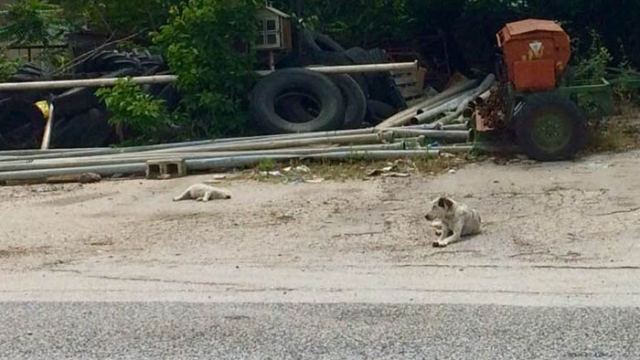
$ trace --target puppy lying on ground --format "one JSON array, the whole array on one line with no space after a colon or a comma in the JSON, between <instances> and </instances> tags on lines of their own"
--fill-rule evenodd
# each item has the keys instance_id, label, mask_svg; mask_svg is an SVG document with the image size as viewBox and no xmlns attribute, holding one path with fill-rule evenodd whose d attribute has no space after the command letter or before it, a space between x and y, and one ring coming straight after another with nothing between
<instances>
[{"instance_id":1,"label":"puppy lying on ground","mask_svg":"<svg viewBox=\"0 0 640 360\"><path fill-rule=\"evenodd\" d=\"M194 200L206 202L212 200L231 199L231 195L229 191L223 189L217 188L204 184L195 184L190 187L184 192L179 196L173 199L175 201L190 200Z\"/></svg>"},{"instance_id":2,"label":"puppy lying on ground","mask_svg":"<svg viewBox=\"0 0 640 360\"><path fill-rule=\"evenodd\" d=\"M459 204L450 198L442 196L436 199L432 202L430 210L425 217L427 221L431 222L436 231L440 238L432 244L436 247L445 247L460 240L464 236L475 235L480 233L481 227L481 218L478 212L463 204Z\"/></svg>"}]
</instances>

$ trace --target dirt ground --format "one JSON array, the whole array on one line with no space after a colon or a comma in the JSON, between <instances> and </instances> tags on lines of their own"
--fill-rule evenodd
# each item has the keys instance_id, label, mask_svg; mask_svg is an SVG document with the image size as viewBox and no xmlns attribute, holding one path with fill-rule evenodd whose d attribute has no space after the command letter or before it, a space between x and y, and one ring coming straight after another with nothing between
<instances>
[{"instance_id":1,"label":"dirt ground","mask_svg":"<svg viewBox=\"0 0 640 360\"><path fill-rule=\"evenodd\" d=\"M310 274L321 270L317 277L334 277L335 281L322 285L325 290L342 283L340 269L374 269L463 264L483 269L499 264L508 268L527 266L580 269L610 267L621 269L634 267L640 254L638 239L640 234L640 151L592 156L574 162L548 164L517 162L501 165L491 161L476 162L440 176L414 174L407 178L378 178L370 180L328 181L321 183L283 183L226 179L220 186L230 189L234 196L232 200L206 203L170 201L192 183L212 179L208 175L164 181L128 180L85 185L41 185L0 188L0 272L8 280L0 293L16 293L23 282L67 272L79 278L89 274L95 278L132 281L152 279L159 283L178 281L168 276L178 269L191 269L200 275L205 268L216 281L177 276L183 284L227 286L224 291L238 290L237 286L216 277L216 270L225 274L234 269L254 269L244 274L246 282L269 272L282 280L269 289L296 289L296 280L308 284ZM423 217L429 200L443 192L478 209L485 220L483 234L445 249L435 249L431 245L434 235Z\"/></svg>"}]
</instances>

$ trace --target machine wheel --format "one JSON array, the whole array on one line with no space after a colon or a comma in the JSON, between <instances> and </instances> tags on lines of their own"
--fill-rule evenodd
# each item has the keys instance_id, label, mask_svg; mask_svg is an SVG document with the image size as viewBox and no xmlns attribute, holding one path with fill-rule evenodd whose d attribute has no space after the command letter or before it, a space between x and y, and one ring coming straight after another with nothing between
<instances>
[{"instance_id":1,"label":"machine wheel","mask_svg":"<svg viewBox=\"0 0 640 360\"><path fill-rule=\"evenodd\" d=\"M515 131L518 142L522 149L530 158L541 161L558 161L571 159L585 147L587 136L587 118L577 105L568 98L551 93L529 95L524 101L523 107L515 116Z\"/></svg>"}]
</instances>

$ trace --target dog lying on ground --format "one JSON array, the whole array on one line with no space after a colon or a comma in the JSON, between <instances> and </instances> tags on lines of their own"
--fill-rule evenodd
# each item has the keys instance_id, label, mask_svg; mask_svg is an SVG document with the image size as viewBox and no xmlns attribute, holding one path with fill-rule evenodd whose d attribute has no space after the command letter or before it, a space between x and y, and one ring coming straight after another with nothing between
<instances>
[{"instance_id":1,"label":"dog lying on ground","mask_svg":"<svg viewBox=\"0 0 640 360\"><path fill-rule=\"evenodd\" d=\"M228 191L223 189L217 188L204 184L195 184L190 187L184 192L179 196L173 199L174 201L191 200L195 200L200 201L207 202L211 200L216 200L231 199L231 193Z\"/></svg>"},{"instance_id":2,"label":"dog lying on ground","mask_svg":"<svg viewBox=\"0 0 640 360\"><path fill-rule=\"evenodd\" d=\"M476 211L463 204L459 204L450 198L445 196L441 196L432 202L430 211L425 216L426 220L431 222L432 226L436 229L436 233L439 235L439 239L433 243L434 247L446 247L450 244L457 242L464 236L475 235L480 233L481 229L481 219L480 214Z\"/></svg>"}]
</instances>

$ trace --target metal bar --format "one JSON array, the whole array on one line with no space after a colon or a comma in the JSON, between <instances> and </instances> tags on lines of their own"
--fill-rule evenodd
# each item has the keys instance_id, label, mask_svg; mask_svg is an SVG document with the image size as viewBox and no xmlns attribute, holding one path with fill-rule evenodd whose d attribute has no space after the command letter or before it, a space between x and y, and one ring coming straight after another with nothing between
<instances>
[{"instance_id":1,"label":"metal bar","mask_svg":"<svg viewBox=\"0 0 640 360\"><path fill-rule=\"evenodd\" d=\"M423 110L443 103L459 94L469 90L478 84L476 80L468 80L454 86L431 98L426 100L387 119L378 125L377 125L376 129L382 129L395 127L404 125L409 122L416 115L419 110Z\"/></svg>"},{"instance_id":2,"label":"metal bar","mask_svg":"<svg viewBox=\"0 0 640 360\"><path fill-rule=\"evenodd\" d=\"M271 140L255 142L237 143L227 143L188 147L175 149L159 150L149 153L165 153L216 151L231 151L254 150L266 150L308 146L324 144L349 145L379 143L392 140L392 133L375 133L373 134L368 134L337 136L323 137L300 139L293 139Z\"/></svg>"},{"instance_id":3,"label":"metal bar","mask_svg":"<svg viewBox=\"0 0 640 360\"><path fill-rule=\"evenodd\" d=\"M54 115L54 105L53 101L48 101L49 112L46 124L42 142L41 146L41 150L45 150L49 149L51 136L51 132L53 123Z\"/></svg>"},{"instance_id":4,"label":"metal bar","mask_svg":"<svg viewBox=\"0 0 640 360\"><path fill-rule=\"evenodd\" d=\"M356 65L334 66L309 66L305 68L309 70L326 74L356 73L382 72L404 70L418 70L418 61L413 62L399 63L369 64Z\"/></svg>"},{"instance_id":5,"label":"metal bar","mask_svg":"<svg viewBox=\"0 0 640 360\"><path fill-rule=\"evenodd\" d=\"M394 150L405 150L405 142L399 142L392 144L387 144L365 145L349 147L281 149L261 151L219 152L214 152L174 154L133 154L129 156L108 156L81 158L52 159L33 161L20 161L0 163L0 173L10 171L20 171L65 168L72 168L93 166L118 165L136 163L145 163L149 160L156 160L168 158L176 158L188 160L205 159L207 158L249 156L261 155L265 156L278 155L297 155L302 156L317 153L325 153L351 151Z\"/></svg>"},{"instance_id":6,"label":"metal bar","mask_svg":"<svg viewBox=\"0 0 640 360\"><path fill-rule=\"evenodd\" d=\"M44 81L13 83L6 83L0 84L0 92L7 91L22 91L63 89L72 88L103 87L114 86L120 78L100 78L98 79L64 80L50 81ZM317 72L327 74L356 73L382 72L387 71L417 69L418 65L417 61L410 63L370 64L362 65L332 66L316 66L306 67L306 69ZM176 82L178 77L174 75L157 75L153 76L142 76L129 78L134 84L163 84ZM257 73L261 75L267 75L273 71L258 71Z\"/></svg>"},{"instance_id":7,"label":"metal bar","mask_svg":"<svg viewBox=\"0 0 640 360\"><path fill-rule=\"evenodd\" d=\"M408 136L412 137L419 136L425 136L426 138L437 139L449 140L464 141L468 141L470 135L470 131L450 130L430 130L410 129L394 128L389 130L393 132L394 136Z\"/></svg>"},{"instance_id":8,"label":"metal bar","mask_svg":"<svg viewBox=\"0 0 640 360\"><path fill-rule=\"evenodd\" d=\"M362 159L388 159L404 157L419 157L438 156L439 150L404 150L400 151L394 150L387 151L383 150L359 151L328 152L305 155L288 154L268 155L259 155L224 157L218 157L198 159L190 159L185 161L188 169L192 171L201 171L243 167L257 164L266 159L278 161L296 159L330 159L339 160L355 158ZM80 174L85 173L96 173L102 176L110 176L117 173L130 174L143 174L146 170L146 162L133 162L128 164L77 167L4 172L0 172L0 181L45 179L49 177Z\"/></svg>"},{"instance_id":9,"label":"metal bar","mask_svg":"<svg viewBox=\"0 0 640 360\"><path fill-rule=\"evenodd\" d=\"M81 87L99 87L114 86L120 78L100 78L98 79L64 80L50 81L23 82L21 83L4 83L0 84L0 91L19 91L42 90L63 89ZM163 84L175 82L177 80L177 76L173 75L156 75L154 76L149 76L133 77L129 78L133 83L140 84Z\"/></svg>"}]
</instances>

